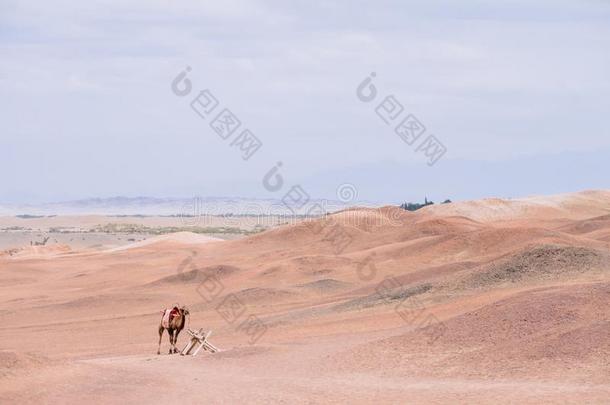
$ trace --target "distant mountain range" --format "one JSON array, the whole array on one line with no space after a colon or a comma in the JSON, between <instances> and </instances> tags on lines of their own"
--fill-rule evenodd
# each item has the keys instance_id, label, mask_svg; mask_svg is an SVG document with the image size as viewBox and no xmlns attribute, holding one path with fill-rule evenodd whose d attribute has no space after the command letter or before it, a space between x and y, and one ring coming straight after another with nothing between
<instances>
[{"instance_id":1,"label":"distant mountain range","mask_svg":"<svg viewBox=\"0 0 610 405\"><path fill-rule=\"evenodd\" d=\"M90 215L134 215L187 216L204 214L215 215L270 215L274 214L285 215L293 214L302 215L315 211L319 211L321 206L327 212L337 211L350 205L375 206L375 204L363 202L347 202L313 199L309 201L302 207L297 207L297 204L290 204L290 208L280 200L227 197L164 198L148 197L127 197L120 196L108 198L92 198L61 202L56 202L36 204L0 204L0 215L7 216Z\"/></svg>"}]
</instances>

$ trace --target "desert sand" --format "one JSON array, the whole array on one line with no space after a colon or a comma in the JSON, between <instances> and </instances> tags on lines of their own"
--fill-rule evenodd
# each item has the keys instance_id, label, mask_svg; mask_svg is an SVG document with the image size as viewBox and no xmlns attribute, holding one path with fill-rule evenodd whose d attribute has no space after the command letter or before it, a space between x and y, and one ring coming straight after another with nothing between
<instances>
[{"instance_id":1,"label":"desert sand","mask_svg":"<svg viewBox=\"0 0 610 405\"><path fill-rule=\"evenodd\" d=\"M492 199L435 205L411 213L395 207L353 208L319 219L278 227L234 241L186 233L158 236L116 248L92 250L65 246L29 246L0 258L0 403L298 403L610 403L610 191L587 191L578 193L511 200ZM195 357L170 355L167 334L163 338L161 355L156 355L160 311L177 303L190 308L189 328L214 331L210 339L222 352L203 352ZM184 330L177 341L180 348L188 341Z\"/></svg>"}]
</instances>

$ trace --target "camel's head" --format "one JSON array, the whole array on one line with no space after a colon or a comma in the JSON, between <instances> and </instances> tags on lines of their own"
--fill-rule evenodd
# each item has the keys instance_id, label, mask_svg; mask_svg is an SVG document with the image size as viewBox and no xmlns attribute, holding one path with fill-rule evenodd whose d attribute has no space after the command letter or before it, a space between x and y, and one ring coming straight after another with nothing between
<instances>
[{"instance_id":1,"label":"camel's head","mask_svg":"<svg viewBox=\"0 0 610 405\"><path fill-rule=\"evenodd\" d=\"M182 306L180 309L183 316L191 315L190 314L190 313L187 307L186 306Z\"/></svg>"}]
</instances>

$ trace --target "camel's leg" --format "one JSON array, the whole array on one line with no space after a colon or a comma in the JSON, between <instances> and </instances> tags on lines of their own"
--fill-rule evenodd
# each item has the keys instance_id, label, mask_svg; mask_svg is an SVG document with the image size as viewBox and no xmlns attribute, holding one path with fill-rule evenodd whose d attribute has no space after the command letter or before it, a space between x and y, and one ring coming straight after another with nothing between
<instances>
[{"instance_id":1,"label":"camel's leg","mask_svg":"<svg viewBox=\"0 0 610 405\"><path fill-rule=\"evenodd\" d=\"M170 346L168 354L173 354L173 350L174 340L173 338L174 330L168 329L168 331L170 342Z\"/></svg>"},{"instance_id":2,"label":"camel's leg","mask_svg":"<svg viewBox=\"0 0 610 405\"><path fill-rule=\"evenodd\" d=\"M162 338L163 333L164 329L162 326L159 326L158 332L159 334L158 353L157 351L158 356L160 354L160 350Z\"/></svg>"},{"instance_id":3,"label":"camel's leg","mask_svg":"<svg viewBox=\"0 0 610 405\"><path fill-rule=\"evenodd\" d=\"M178 336L180 332L180 330L176 330L175 332L174 341L174 353L178 353L178 351L177 346L176 348Z\"/></svg>"}]
</instances>

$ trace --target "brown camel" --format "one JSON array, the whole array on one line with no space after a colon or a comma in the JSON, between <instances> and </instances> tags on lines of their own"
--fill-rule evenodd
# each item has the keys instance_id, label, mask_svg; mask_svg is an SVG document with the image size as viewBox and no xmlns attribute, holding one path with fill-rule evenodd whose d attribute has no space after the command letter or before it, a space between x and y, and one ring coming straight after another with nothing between
<instances>
[{"instance_id":1,"label":"brown camel","mask_svg":"<svg viewBox=\"0 0 610 405\"><path fill-rule=\"evenodd\" d=\"M176 346L178 336L184 327L186 323L186 317L190 314L186 307L182 306L181 308L175 307L171 310L172 312L169 319L169 324L167 328L163 326L163 314L162 319L158 329L159 337L159 345L157 354L160 354L160 350L163 333L166 328L169 334L170 344L169 354L178 353L178 350Z\"/></svg>"}]
</instances>

